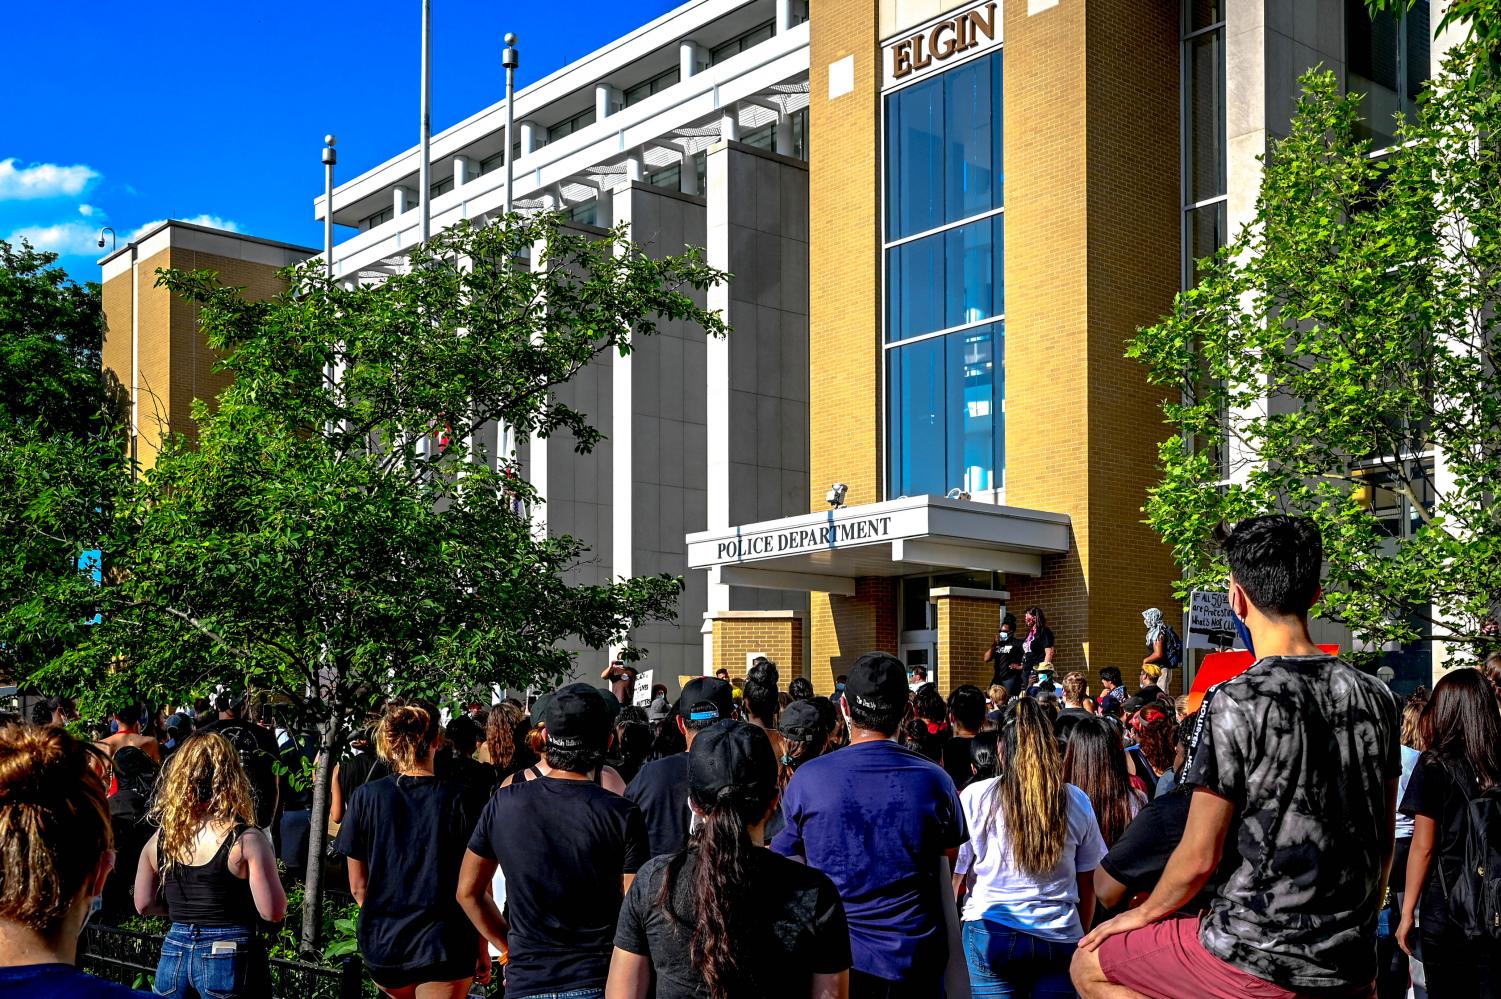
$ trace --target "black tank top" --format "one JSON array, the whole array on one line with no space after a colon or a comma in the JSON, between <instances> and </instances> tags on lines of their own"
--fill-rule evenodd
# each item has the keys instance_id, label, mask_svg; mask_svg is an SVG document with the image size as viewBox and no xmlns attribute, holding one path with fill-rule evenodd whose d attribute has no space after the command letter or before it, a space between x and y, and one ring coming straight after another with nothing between
<instances>
[{"instance_id":1,"label":"black tank top","mask_svg":"<svg viewBox=\"0 0 1501 999\"><path fill-rule=\"evenodd\" d=\"M229 870L229 854L234 844L248 827L242 825L233 829L225 838L211 860L201 865L174 864L166 871L163 881L165 899L171 921L205 927L253 927L257 925L258 915L248 880L237 877ZM158 861L160 870L161 860L159 848Z\"/></svg>"}]
</instances>

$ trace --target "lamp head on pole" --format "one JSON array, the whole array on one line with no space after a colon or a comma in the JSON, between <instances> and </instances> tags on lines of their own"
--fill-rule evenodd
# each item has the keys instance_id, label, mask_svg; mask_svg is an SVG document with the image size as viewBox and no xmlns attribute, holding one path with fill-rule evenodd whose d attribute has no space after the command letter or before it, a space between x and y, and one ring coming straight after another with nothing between
<instances>
[{"instance_id":1,"label":"lamp head on pole","mask_svg":"<svg viewBox=\"0 0 1501 999\"><path fill-rule=\"evenodd\" d=\"M327 134L324 138L325 146L322 152L322 162L325 164L335 164L337 161L337 156L335 148L336 138L334 134Z\"/></svg>"},{"instance_id":2,"label":"lamp head on pole","mask_svg":"<svg viewBox=\"0 0 1501 999\"><path fill-rule=\"evenodd\" d=\"M506 46L502 54L502 64L505 69L514 70L519 67L519 52L515 47L518 40L517 34L508 32L503 38Z\"/></svg>"}]
</instances>

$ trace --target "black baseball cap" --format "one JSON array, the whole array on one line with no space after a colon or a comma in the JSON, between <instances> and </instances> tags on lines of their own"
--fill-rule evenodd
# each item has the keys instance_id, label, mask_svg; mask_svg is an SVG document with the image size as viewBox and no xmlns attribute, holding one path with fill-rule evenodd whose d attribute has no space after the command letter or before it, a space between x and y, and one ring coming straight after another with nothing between
<instances>
[{"instance_id":1,"label":"black baseball cap","mask_svg":"<svg viewBox=\"0 0 1501 999\"><path fill-rule=\"evenodd\" d=\"M818 705L811 700L792 701L781 711L778 728L783 735L797 742L808 742L828 733L829 727L825 723Z\"/></svg>"},{"instance_id":2,"label":"black baseball cap","mask_svg":"<svg viewBox=\"0 0 1501 999\"><path fill-rule=\"evenodd\" d=\"M884 711L906 703L910 695L906 670L899 660L887 653L869 652L861 657L850 671L844 692L846 698L853 705L858 704L862 709L870 711Z\"/></svg>"},{"instance_id":3,"label":"black baseball cap","mask_svg":"<svg viewBox=\"0 0 1501 999\"><path fill-rule=\"evenodd\" d=\"M717 713L711 717L729 720L733 715L733 690L729 683L716 677L697 677L685 684L677 704L677 712L684 721L709 721L708 708L698 707L705 702L712 702Z\"/></svg>"},{"instance_id":4,"label":"black baseball cap","mask_svg":"<svg viewBox=\"0 0 1501 999\"><path fill-rule=\"evenodd\" d=\"M689 787L691 795L701 801L715 801L723 788L732 787L745 792L750 796L774 791L777 773L775 756L768 735L758 726L731 719L722 719L698 733L689 752Z\"/></svg>"},{"instance_id":5,"label":"black baseball cap","mask_svg":"<svg viewBox=\"0 0 1501 999\"><path fill-rule=\"evenodd\" d=\"M544 710L547 741L563 748L605 748L613 716L606 702L607 693L587 683L574 683L561 688L552 695Z\"/></svg>"}]
</instances>

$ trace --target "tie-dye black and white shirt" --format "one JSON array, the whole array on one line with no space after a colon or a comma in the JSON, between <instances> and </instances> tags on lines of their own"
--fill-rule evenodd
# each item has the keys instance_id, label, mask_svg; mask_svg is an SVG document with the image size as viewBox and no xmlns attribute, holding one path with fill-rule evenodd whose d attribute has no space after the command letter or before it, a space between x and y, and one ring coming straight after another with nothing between
<instances>
[{"instance_id":1,"label":"tie-dye black and white shirt","mask_svg":"<svg viewBox=\"0 0 1501 999\"><path fill-rule=\"evenodd\" d=\"M1202 919L1200 937L1207 950L1239 969L1286 988L1301 990L1372 982L1376 972L1375 931L1378 911L1382 837L1390 822L1384 786L1400 774L1397 703L1384 684L1331 656L1265 657L1240 676L1218 685L1206 701L1203 736L1185 779L1234 803L1237 814L1224 848L1241 859Z\"/></svg>"}]
</instances>

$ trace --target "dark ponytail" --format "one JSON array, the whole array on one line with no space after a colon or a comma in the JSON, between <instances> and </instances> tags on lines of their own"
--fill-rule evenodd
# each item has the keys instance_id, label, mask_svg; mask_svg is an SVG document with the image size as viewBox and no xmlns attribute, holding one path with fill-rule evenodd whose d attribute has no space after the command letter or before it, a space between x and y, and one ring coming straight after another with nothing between
<instances>
[{"instance_id":1,"label":"dark ponytail","mask_svg":"<svg viewBox=\"0 0 1501 999\"><path fill-rule=\"evenodd\" d=\"M733 986L743 987L754 978L754 970L738 968L733 942L737 936L736 918L750 887L753 844L747 829L764 817L775 795L774 783L763 791L749 792L745 788L722 787L713 803L693 799L703 815L703 822L693 835L690 846L698 848L691 873L693 916L690 960L703 978L709 999L727 999ZM663 883L656 900L659 907L681 922L672 904L673 886L691 859L688 849L675 855L666 866Z\"/></svg>"}]
</instances>

